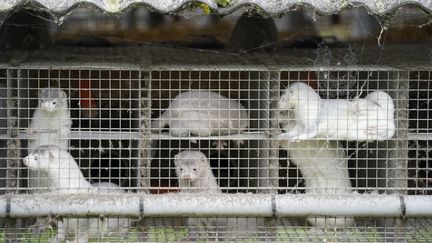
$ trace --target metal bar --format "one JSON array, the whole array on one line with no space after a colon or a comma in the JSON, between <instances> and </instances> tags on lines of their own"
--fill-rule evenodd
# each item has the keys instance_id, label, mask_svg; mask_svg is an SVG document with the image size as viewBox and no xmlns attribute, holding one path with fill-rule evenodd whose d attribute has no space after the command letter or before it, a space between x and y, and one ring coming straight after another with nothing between
<instances>
[{"instance_id":1,"label":"metal bar","mask_svg":"<svg viewBox=\"0 0 432 243\"><path fill-rule=\"evenodd\" d=\"M19 158L19 152L20 142L17 135L18 131L18 101L16 85L17 85L17 72L14 70L8 70L7 73L7 108L8 125L7 123L8 130L6 140L7 138L7 165L6 186L9 191L13 193L16 192L17 187L19 187Z\"/></svg>"},{"instance_id":2,"label":"metal bar","mask_svg":"<svg viewBox=\"0 0 432 243\"><path fill-rule=\"evenodd\" d=\"M432 140L432 133L408 133L407 137L409 141L410 140Z\"/></svg>"},{"instance_id":3,"label":"metal bar","mask_svg":"<svg viewBox=\"0 0 432 243\"><path fill-rule=\"evenodd\" d=\"M251 140L268 139L268 136L263 132L244 132L246 133L228 135L220 136L216 136L196 137L186 137L182 139L189 139L193 138L195 140ZM158 139L156 140L163 139L180 139L182 138L170 136L168 133L164 133L158 134L153 133L150 135L151 139Z\"/></svg>"},{"instance_id":4,"label":"metal bar","mask_svg":"<svg viewBox=\"0 0 432 243\"><path fill-rule=\"evenodd\" d=\"M84 131L71 131L67 138L72 139L129 139L133 139L138 140L142 138L141 132L113 131ZM247 132L247 133L219 136L193 137L193 139L198 140L220 139L231 140L249 140L268 139L268 137L265 133L261 132ZM180 139L182 138L170 136L168 133L155 134L157 133L148 134L148 138L157 140L160 139ZM18 136L19 139L34 139L38 135L25 132L20 132ZM0 135L0 139L5 139L9 138L8 135ZM183 139L191 139L187 137ZM43 131L48 134L48 131Z\"/></svg>"},{"instance_id":5,"label":"metal bar","mask_svg":"<svg viewBox=\"0 0 432 243\"><path fill-rule=\"evenodd\" d=\"M279 97L279 93L280 87L278 87L280 84L279 80L281 80L281 71L272 71L270 73L269 94L268 98L269 106L269 133L272 133L272 131L279 130L279 126L277 116L278 111L277 108L277 103L272 100L273 97ZM270 149L269 154L270 157L269 162L269 174L270 180L269 185L273 188L272 192L275 193L278 191L275 188L279 187L279 171L280 167L279 158L279 141L273 140L269 141L269 145Z\"/></svg>"},{"instance_id":6,"label":"metal bar","mask_svg":"<svg viewBox=\"0 0 432 243\"><path fill-rule=\"evenodd\" d=\"M408 112L409 108L409 85L408 72L404 71L399 72L389 72L393 75L394 82L389 82L390 90L398 90L392 92L396 101L395 107L397 108L396 119L398 129L397 134L397 140L391 140L387 146L391 148L397 148L396 152L389 151L386 157L389 158L387 165L386 186L392 188L397 188L396 192L403 194L407 193L406 189L408 184L408 147L407 132L409 125L409 116ZM385 151L384 149L380 149L380 151Z\"/></svg>"},{"instance_id":7,"label":"metal bar","mask_svg":"<svg viewBox=\"0 0 432 243\"><path fill-rule=\"evenodd\" d=\"M12 69L8 69L7 72L7 136L6 140L7 142L6 176L6 188L8 193L13 194L18 193L19 185L19 154L20 142L18 138L18 129L19 125L18 114L18 104L17 89L18 79L21 77L20 72ZM13 229L21 224L20 220L12 219L7 219L4 226L5 228L6 242L14 242L19 235L19 231ZM6 213L7 208L6 206L5 211Z\"/></svg>"},{"instance_id":8,"label":"metal bar","mask_svg":"<svg viewBox=\"0 0 432 243\"><path fill-rule=\"evenodd\" d=\"M134 139L138 140L141 136L139 132L129 132L123 131L119 132L113 131L108 132L100 131L71 131L69 137L71 139L93 139L97 138L108 139ZM229 135L221 136L199 137L194 137L195 140L199 140L220 139L230 140L267 139L266 133L260 132L245 132L247 133ZM432 140L432 133L410 133L406 136L408 140ZM148 137L151 139L178 139L180 138L171 136L167 133L161 133L159 134L153 133ZM20 132L18 136L19 139L29 139L34 138L35 135L24 132ZM314 138L314 140L325 140L329 141L334 140L338 140L331 138ZM6 134L0 134L0 139L6 139L11 138Z\"/></svg>"},{"instance_id":9,"label":"metal bar","mask_svg":"<svg viewBox=\"0 0 432 243\"><path fill-rule=\"evenodd\" d=\"M385 152L387 153L385 157L388 158L387 165L387 174L385 178L387 189L388 192L393 193L407 194L409 192L406 189L408 185L408 160L409 156L408 151L408 133L410 116L409 118L409 94L410 90L409 79L409 71L399 71L397 72L390 72L389 80L394 80L393 82L389 82L389 88L394 91L389 92L396 98L395 105L397 109L395 122L398 129L397 134L397 139L389 141L387 147L390 148L397 148L396 152L391 150L387 151L381 149L381 153ZM395 237L399 239L395 242L405 242L404 237L407 231L405 218L400 216L395 222ZM388 189L390 188L396 188L396 190Z\"/></svg>"},{"instance_id":10,"label":"metal bar","mask_svg":"<svg viewBox=\"0 0 432 243\"><path fill-rule=\"evenodd\" d=\"M270 119L269 110L270 104L269 95L269 88L271 80L271 72L258 72L256 73L252 73L250 79L255 81L250 85L254 85L250 89L259 89L261 93L258 94L257 101L259 102L256 106L261 109L256 115L259 121L259 127L268 133L270 129ZM259 192L266 193L271 193L272 189L270 185L271 181L270 176L271 171L270 168L269 154L270 142L268 138L258 142L258 147L265 149L259 151L258 170L258 187L260 187Z\"/></svg>"},{"instance_id":11,"label":"metal bar","mask_svg":"<svg viewBox=\"0 0 432 243\"><path fill-rule=\"evenodd\" d=\"M139 132L113 131L108 132L100 131L71 131L69 137L71 139L93 139L97 138L106 139L135 139L137 140L141 138L141 134ZM266 133L262 132L247 132L245 133L237 134L221 136L199 137L193 137L197 140L222 139L229 140L234 140L267 139L268 137ZM432 133L410 133L406 136L408 140L432 140ZM178 139L180 138L171 136L167 133L161 133L159 134L153 133L149 135L149 139ZM27 139L34 138L35 135L24 132L20 132L18 136L19 139ZM338 140L331 138L314 138L314 140L325 140L329 141L334 140ZM6 134L0 134L0 139L6 139L11 138Z\"/></svg>"},{"instance_id":12,"label":"metal bar","mask_svg":"<svg viewBox=\"0 0 432 243\"><path fill-rule=\"evenodd\" d=\"M150 184L151 150L151 136L149 126L150 128L151 108L151 102L150 98L151 82L148 81L151 77L149 72L142 73L141 71L140 76L139 88L140 92L139 94L140 98L140 114L139 112L140 120L139 128L140 126L140 132L137 134L139 143L138 147L140 148L139 154L138 169L139 180L138 183L139 187L144 188L150 188Z\"/></svg>"},{"instance_id":13,"label":"metal bar","mask_svg":"<svg viewBox=\"0 0 432 243\"><path fill-rule=\"evenodd\" d=\"M193 194L166 194L162 195L142 194L111 194L42 194L24 195L26 194L0 196L0 217L10 217L23 218L31 216L41 216L54 215L80 217L105 216L147 217L188 216L208 217L213 216L247 216L262 217L337 216L368 217L432 217L432 202L428 196L404 195L363 194L341 195L306 195L238 194L201 195ZM9 211L5 210L9 207Z\"/></svg>"},{"instance_id":14,"label":"metal bar","mask_svg":"<svg viewBox=\"0 0 432 243\"><path fill-rule=\"evenodd\" d=\"M133 139L138 140L142 137L141 136L140 132L114 131L87 131L84 130L80 131L72 131L64 138L73 139L95 139L93 140L102 139L113 139L126 140ZM34 139L42 133L38 133L39 135L35 133L30 133L22 132L18 135L19 139ZM51 132L52 137L53 135L54 137L53 133L58 133L56 132ZM43 132L47 134L51 133L48 132Z\"/></svg>"}]
</instances>

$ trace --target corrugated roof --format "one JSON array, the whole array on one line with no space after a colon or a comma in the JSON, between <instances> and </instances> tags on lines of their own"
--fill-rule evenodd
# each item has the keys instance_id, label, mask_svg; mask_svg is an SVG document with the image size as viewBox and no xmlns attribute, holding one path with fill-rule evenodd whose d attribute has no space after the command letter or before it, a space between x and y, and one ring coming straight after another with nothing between
<instances>
[{"instance_id":1,"label":"corrugated roof","mask_svg":"<svg viewBox=\"0 0 432 243\"><path fill-rule=\"evenodd\" d=\"M299 6L303 6L310 7L319 12L327 14L338 12L350 6L364 6L368 8L370 12L379 15L384 15L401 6L408 4L415 4L429 12L432 13L432 0L199 0L199 2L207 4L212 9L216 12L223 15L229 14L243 6L257 6L269 15L274 15L279 14ZM93 5L105 12L110 13L118 13L135 6L142 5L148 6L155 10L165 13L171 13L176 12L189 4L198 2L195 0L0 0L0 11L7 11L22 6L30 4L30 5L44 8L50 10L51 13L55 13L61 15L65 15L78 6L89 5Z\"/></svg>"}]
</instances>

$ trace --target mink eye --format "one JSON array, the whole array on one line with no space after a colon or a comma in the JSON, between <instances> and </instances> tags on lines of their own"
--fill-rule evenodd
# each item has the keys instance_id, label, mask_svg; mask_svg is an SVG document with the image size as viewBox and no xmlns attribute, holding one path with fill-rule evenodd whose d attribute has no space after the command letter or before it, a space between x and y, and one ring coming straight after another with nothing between
<instances>
[{"instance_id":1,"label":"mink eye","mask_svg":"<svg viewBox=\"0 0 432 243\"><path fill-rule=\"evenodd\" d=\"M193 171L197 171L197 169L195 168L193 168Z\"/></svg>"},{"instance_id":2,"label":"mink eye","mask_svg":"<svg viewBox=\"0 0 432 243\"><path fill-rule=\"evenodd\" d=\"M180 171L183 171L183 168L180 168Z\"/></svg>"},{"instance_id":3,"label":"mink eye","mask_svg":"<svg viewBox=\"0 0 432 243\"><path fill-rule=\"evenodd\" d=\"M53 101L52 104L55 105L56 105L56 101Z\"/></svg>"}]
</instances>

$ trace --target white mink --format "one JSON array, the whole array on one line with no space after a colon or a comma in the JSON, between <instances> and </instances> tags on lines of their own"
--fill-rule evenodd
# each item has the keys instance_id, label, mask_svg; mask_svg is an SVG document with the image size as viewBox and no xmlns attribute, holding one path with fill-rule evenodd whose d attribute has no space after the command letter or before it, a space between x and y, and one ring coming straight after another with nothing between
<instances>
[{"instance_id":1,"label":"white mink","mask_svg":"<svg viewBox=\"0 0 432 243\"><path fill-rule=\"evenodd\" d=\"M339 195L354 193L352 187L348 171L348 164L346 153L338 141L307 140L292 142L284 140L279 140L279 147L286 149L289 153L290 161L294 163L300 170L305 182L306 194ZM319 218L311 217L307 219L311 224L321 228L328 227L337 227L342 228L354 224L354 218L349 218L337 217ZM293 115L291 110L285 115L281 114L285 121L290 121ZM281 123L282 130L288 130L292 128L289 123Z\"/></svg>"},{"instance_id":2,"label":"white mink","mask_svg":"<svg viewBox=\"0 0 432 243\"><path fill-rule=\"evenodd\" d=\"M32 133L36 133L36 139L29 139L28 146L30 152L39 146L52 144L64 149L69 149L69 140L63 137L69 134L72 123L68 106L68 98L66 93L59 88L45 88L40 91L38 101L38 106L34 113L29 126L29 131Z\"/></svg>"},{"instance_id":3,"label":"white mink","mask_svg":"<svg viewBox=\"0 0 432 243\"><path fill-rule=\"evenodd\" d=\"M222 193L215 177L212 171L207 158L202 152L190 150L185 150L174 156L175 169L179 182L180 193L209 193L218 194ZM231 239L246 238L245 232L251 232L255 233L257 230L257 224L263 222L257 222L257 219L239 218L189 218L188 221L190 235L195 234L201 238L208 239L208 234L217 230L221 239L225 240L229 237ZM221 233L222 231L231 232L228 234Z\"/></svg>"},{"instance_id":4,"label":"white mink","mask_svg":"<svg viewBox=\"0 0 432 243\"><path fill-rule=\"evenodd\" d=\"M93 185L86 180L76 162L69 152L56 146L50 145L43 145L35 152L31 153L22 160L29 169L43 172L48 175L49 183L49 191L57 193L95 193L99 192L126 193L119 187L112 183L97 183ZM110 236L113 234L117 234L121 236L126 236L130 225L129 220L125 218L113 219L84 219L68 218L58 222L58 231L57 235L50 239L50 242L59 242L66 239L70 235L76 236L74 242L82 243L87 242L89 238L103 237Z\"/></svg>"},{"instance_id":5,"label":"white mink","mask_svg":"<svg viewBox=\"0 0 432 243\"><path fill-rule=\"evenodd\" d=\"M192 193L222 193L217 183L217 181L212 171L207 158L202 152L190 150L186 150L179 153L174 156L174 160L176 173L179 181L179 187L181 192Z\"/></svg>"},{"instance_id":6,"label":"white mink","mask_svg":"<svg viewBox=\"0 0 432 243\"><path fill-rule=\"evenodd\" d=\"M168 125L170 134L177 137L188 137L189 135L204 136L215 136L235 134L240 133L248 127L249 123L247 110L238 102L230 99L218 93L207 90L195 90L180 93L172 100L169 106L161 115L157 120L152 121L151 125L152 129L162 129ZM223 147L226 143L221 143L219 147ZM243 143L239 140L238 144Z\"/></svg>"},{"instance_id":7,"label":"white mink","mask_svg":"<svg viewBox=\"0 0 432 243\"><path fill-rule=\"evenodd\" d=\"M28 149L29 153L35 151L39 146L48 145L55 145L67 150L69 149L69 140L65 136L69 134L72 123L68 106L67 94L59 88L45 88L40 91L38 101L38 106L34 113L28 129L29 132L34 134L35 138L28 140ZM29 188L34 189L38 188L37 190L33 190L30 192L45 192L47 185L47 174L30 171L29 174Z\"/></svg>"},{"instance_id":8,"label":"white mink","mask_svg":"<svg viewBox=\"0 0 432 243\"><path fill-rule=\"evenodd\" d=\"M335 195L340 195L353 193L348 171L346 158L343 149L338 146L338 141L328 141L307 140L298 142L280 141L280 146L288 150L291 162L297 165L303 176L305 182L306 194ZM320 228L331 227L342 228L347 226L351 226L355 223L353 218L335 217L321 218L309 217L307 219L311 224Z\"/></svg>"},{"instance_id":9,"label":"white mink","mask_svg":"<svg viewBox=\"0 0 432 243\"><path fill-rule=\"evenodd\" d=\"M322 138L343 140L371 141L376 140L380 141L389 139L393 136L395 131L394 118L394 106L392 98L383 91L376 91L372 92L363 99L350 100L342 99L321 99L314 89L305 83L297 82L290 85L281 97L278 103L279 109L293 111L295 121L295 125L278 137L282 139L297 140L316 138Z\"/></svg>"}]
</instances>

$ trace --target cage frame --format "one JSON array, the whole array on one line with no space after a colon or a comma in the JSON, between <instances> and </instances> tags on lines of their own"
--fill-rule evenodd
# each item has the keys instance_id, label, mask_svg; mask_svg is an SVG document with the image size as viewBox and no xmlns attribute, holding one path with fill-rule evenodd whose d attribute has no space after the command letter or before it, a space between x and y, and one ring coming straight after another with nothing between
<instances>
[{"instance_id":1,"label":"cage frame","mask_svg":"<svg viewBox=\"0 0 432 243\"><path fill-rule=\"evenodd\" d=\"M324 196L277 194L278 182L277 170L279 169L277 152L279 148L274 138L275 119L270 119L269 130L253 134L248 133L224 137L197 137L198 140L203 139L222 138L267 139L269 144L264 147L269 148L268 160L261 163L260 167L269 169L262 172L263 181L258 184L267 190L254 195L245 194L212 196L192 195L156 195L149 195L145 189L149 186L150 140L155 139L172 139L168 136L151 134L149 130L151 99L141 99L140 109L141 113L139 131L130 133L100 133L107 138L129 138L140 140L141 161L138 166L141 180L139 184L137 193L132 193L109 199L104 194L62 195L62 200L69 201L66 206L58 206L58 195L30 195L18 195L18 190L12 189L18 186L16 171L8 170L8 189L12 194L0 195L0 218L16 219L21 217L58 215L68 217L74 216L87 217L114 216L125 216L134 218L184 216L198 217L219 216L250 216L276 218L281 217L338 216L411 218L432 216L432 204L428 196L406 195L406 181L398 178L407 178L408 139L430 139L430 134L408 133L408 86L409 80L407 76L410 71L430 70L429 66L417 66L413 63L412 69L392 66L359 65L354 67L357 71L393 72L397 75L389 79L402 81L392 83L394 89L406 92L398 95L396 107L402 111L397 122L398 136L388 143L397 148L402 148L391 154L393 158L399 158L387 166L395 169L387 178L391 180L385 187L388 195L358 195L354 194L328 198ZM146 80L151 79L151 71L236 71L242 69L259 73L262 77L269 93L279 92L271 88L278 84L282 72L327 70L336 71L352 71L353 67L317 66L281 64L265 54L251 54L250 60L260 60L259 65L252 65L236 55L227 54L232 58L242 62L241 66L228 63L219 63L191 64L154 64L152 58L137 57L125 65L123 57L114 62L97 58L94 63L89 61L84 65L67 61L53 65L50 61L45 63L19 60L12 64L8 61L0 65L0 69L7 70L8 96L8 106L12 108L17 101L14 89L10 89L20 78L20 70L26 70L30 68L54 70L66 69L102 70L128 70L132 67L140 73L140 85L141 93L149 92L152 88ZM8 148L19 147L19 139L27 139L31 136L18 130L16 116L13 109L8 109L8 134L1 137L8 140ZM8 158L19 158L19 149L8 149ZM69 138L83 138L85 133L72 131ZM8 160L8 168L18 168L20 161ZM277 117L274 113L274 102L267 105L270 117ZM43 202L42 205L47 205L45 209L32 206L35 202ZM197 203L191 206L185 203L192 199ZM213 207L208 207L208 202L215 202ZM146 93L139 97L149 97ZM99 205L92 209L91 204ZM130 210L123 210L129 205Z\"/></svg>"}]
</instances>

